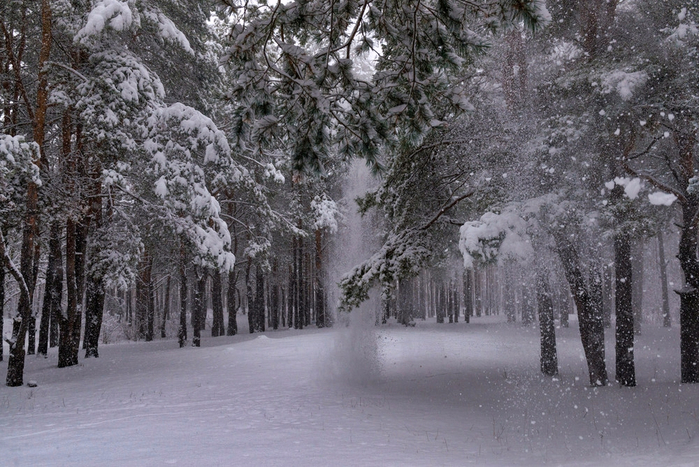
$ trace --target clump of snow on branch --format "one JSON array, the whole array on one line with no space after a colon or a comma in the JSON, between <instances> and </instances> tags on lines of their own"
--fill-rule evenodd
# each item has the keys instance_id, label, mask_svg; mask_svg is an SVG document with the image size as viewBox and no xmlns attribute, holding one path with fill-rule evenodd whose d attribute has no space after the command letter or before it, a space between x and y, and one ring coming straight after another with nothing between
<instances>
[{"instance_id":1,"label":"clump of snow on branch","mask_svg":"<svg viewBox=\"0 0 699 467\"><path fill-rule=\"evenodd\" d=\"M189 41L183 32L179 29L176 26L171 20L161 13L149 11L143 15L157 25L159 30L159 35L164 39L169 40L181 46L186 51L192 55L194 55L194 50L192 49Z\"/></svg>"},{"instance_id":2,"label":"clump of snow on branch","mask_svg":"<svg viewBox=\"0 0 699 467\"><path fill-rule=\"evenodd\" d=\"M643 71L629 72L617 70L606 74L601 77L602 92L608 94L614 91L618 93L622 100L627 101L632 98L635 89L645 84L648 78L647 73Z\"/></svg>"},{"instance_id":3,"label":"clump of snow on branch","mask_svg":"<svg viewBox=\"0 0 699 467\"><path fill-rule=\"evenodd\" d=\"M634 178L632 179L624 177L617 177L613 180L605 183L605 187L611 191L615 186L620 186L624 187L624 192L627 197L632 200L637 198L640 191L643 187L643 184L640 178Z\"/></svg>"},{"instance_id":4,"label":"clump of snow on branch","mask_svg":"<svg viewBox=\"0 0 699 467\"><path fill-rule=\"evenodd\" d=\"M464 258L464 266L469 269L474 267L476 262L486 263L508 259L527 261L534 253L527 230L527 222L514 207L499 213L488 212L481 216L480 220L467 222L461 227L460 232L459 248Z\"/></svg>"},{"instance_id":5,"label":"clump of snow on branch","mask_svg":"<svg viewBox=\"0 0 699 467\"><path fill-rule=\"evenodd\" d=\"M668 29L665 31L670 33L668 37L669 42L681 43L688 38L692 36L699 36L699 25L689 17L687 9L683 7L677 17L680 23L677 27Z\"/></svg>"},{"instance_id":6,"label":"clump of snow on branch","mask_svg":"<svg viewBox=\"0 0 699 467\"><path fill-rule=\"evenodd\" d=\"M314 229L327 229L331 234L337 232L338 228L338 217L340 214L338 207L335 201L324 195L320 196L316 196L311 202L311 207L312 215L314 220L313 225Z\"/></svg>"},{"instance_id":7,"label":"clump of snow on branch","mask_svg":"<svg viewBox=\"0 0 699 467\"><path fill-rule=\"evenodd\" d=\"M131 27L134 22L134 15L128 3L117 0L103 0L95 5L88 15L86 24L79 30L74 39L75 42L86 43L94 36L102 32L107 26L117 31L122 31Z\"/></svg>"},{"instance_id":8,"label":"clump of snow on branch","mask_svg":"<svg viewBox=\"0 0 699 467\"><path fill-rule=\"evenodd\" d=\"M35 184L40 185L42 184L38 167L32 163L32 159L39 153L38 145L33 142L25 142L24 136L20 135L16 136L4 135L0 135L0 184L0 189L3 189L3 185L9 181L13 174L22 173L28 175ZM0 196L2 196L2 191L0 191Z\"/></svg>"},{"instance_id":9,"label":"clump of snow on branch","mask_svg":"<svg viewBox=\"0 0 699 467\"><path fill-rule=\"evenodd\" d=\"M673 204L677 200L677 196L673 194L669 193L661 192L655 192L648 195L649 202L653 205L660 205L669 206Z\"/></svg>"}]
</instances>

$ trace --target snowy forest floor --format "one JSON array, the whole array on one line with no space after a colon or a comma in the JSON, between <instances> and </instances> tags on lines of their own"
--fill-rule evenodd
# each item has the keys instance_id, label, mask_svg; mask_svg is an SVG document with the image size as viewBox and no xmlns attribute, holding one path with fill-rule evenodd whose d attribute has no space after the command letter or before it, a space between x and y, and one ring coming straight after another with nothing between
<instances>
[{"instance_id":1,"label":"snowy forest floor","mask_svg":"<svg viewBox=\"0 0 699 467\"><path fill-rule=\"evenodd\" d=\"M439 324L419 321L413 329L392 324L382 327L292 330L203 339L203 348L178 348L174 340L103 345L100 358L84 360L76 367L57 370L55 349L47 359L28 357L24 381L35 380L39 387L0 388L0 466L124 465L272 466L503 465L662 465L666 466L699 465L699 385L679 385L679 330L646 325L636 344L638 388L589 388L576 321L567 329L557 329L560 375L557 379L543 378L538 371L538 329L503 323L496 318L476 318L469 324ZM607 330L607 362L613 379L613 330ZM7 363L0 365L4 378Z\"/></svg>"}]
</instances>

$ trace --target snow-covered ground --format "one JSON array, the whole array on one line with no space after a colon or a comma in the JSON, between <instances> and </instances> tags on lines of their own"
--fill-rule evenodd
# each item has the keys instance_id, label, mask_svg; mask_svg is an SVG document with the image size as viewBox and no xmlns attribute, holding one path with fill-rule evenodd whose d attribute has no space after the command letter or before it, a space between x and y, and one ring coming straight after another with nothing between
<instances>
[{"instance_id":1,"label":"snow-covered ground","mask_svg":"<svg viewBox=\"0 0 699 467\"><path fill-rule=\"evenodd\" d=\"M664 466L699 465L699 386L679 385L679 330L646 326L636 345L638 388L607 387L598 389L589 388L576 325L558 331L560 377L551 381L538 373L538 331L483 318L468 324L440 324L419 322L414 329L393 325L360 331L340 327L203 339L203 347L178 349L175 340L102 345L100 359L81 360L79 367L57 370L55 352L48 359L28 357L25 380L36 380L37 388L0 388L0 466L147 466L154 465L219 466L246 465L254 466L523 465L593 465ZM613 333L609 331L607 344L609 369L613 377ZM0 365L3 379L7 364Z\"/></svg>"}]
</instances>

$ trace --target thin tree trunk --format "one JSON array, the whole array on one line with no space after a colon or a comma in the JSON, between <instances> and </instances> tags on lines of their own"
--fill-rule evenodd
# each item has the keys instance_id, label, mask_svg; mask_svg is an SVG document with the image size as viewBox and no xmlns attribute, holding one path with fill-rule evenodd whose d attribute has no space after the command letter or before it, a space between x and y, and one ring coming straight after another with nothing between
<instances>
[{"instance_id":1,"label":"thin tree trunk","mask_svg":"<svg viewBox=\"0 0 699 467\"><path fill-rule=\"evenodd\" d=\"M278 264L278 260L274 258L272 266L272 278L271 303L272 327L275 331L279 328L280 314L281 313L280 306L280 302Z\"/></svg>"}]
</instances>

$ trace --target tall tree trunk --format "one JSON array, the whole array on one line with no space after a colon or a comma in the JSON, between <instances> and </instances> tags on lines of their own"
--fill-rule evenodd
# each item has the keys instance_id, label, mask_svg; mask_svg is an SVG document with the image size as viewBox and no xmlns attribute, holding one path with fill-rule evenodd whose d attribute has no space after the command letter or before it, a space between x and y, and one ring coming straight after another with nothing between
<instances>
[{"instance_id":1,"label":"tall tree trunk","mask_svg":"<svg viewBox=\"0 0 699 467\"><path fill-rule=\"evenodd\" d=\"M657 238L658 242L658 258L659 264L662 295L662 307L663 327L671 327L671 318L669 304L668 282L667 275L667 264L665 259L664 244L662 229L659 229Z\"/></svg>"},{"instance_id":2,"label":"tall tree trunk","mask_svg":"<svg viewBox=\"0 0 699 467\"><path fill-rule=\"evenodd\" d=\"M626 231L616 232L614 239L616 288L616 379L623 386L635 386L634 341L634 318L632 306L632 267L630 238Z\"/></svg>"},{"instance_id":3,"label":"tall tree trunk","mask_svg":"<svg viewBox=\"0 0 699 467\"><path fill-rule=\"evenodd\" d=\"M222 280L220 271L216 270L212 270L212 301L213 321L211 333L212 337L222 336L225 335L223 310L222 295Z\"/></svg>"},{"instance_id":4,"label":"tall tree trunk","mask_svg":"<svg viewBox=\"0 0 699 467\"><path fill-rule=\"evenodd\" d=\"M592 305L590 295L583 278L578 254L570 240L563 231L555 231L554 237L559 255L563 264L564 271L577 307L581 339L588 366L590 384L594 386L605 386L608 382L605 360L604 328L601 314L598 314Z\"/></svg>"},{"instance_id":5,"label":"tall tree trunk","mask_svg":"<svg viewBox=\"0 0 699 467\"><path fill-rule=\"evenodd\" d=\"M540 366L542 373L548 376L554 376L558 374L558 367L554 317L552 300L549 283L544 271L538 271L536 279L536 288L538 308L540 333Z\"/></svg>"},{"instance_id":6,"label":"tall tree trunk","mask_svg":"<svg viewBox=\"0 0 699 467\"><path fill-rule=\"evenodd\" d=\"M62 316L60 327L60 333L58 357L58 367L60 368L75 365L79 362L74 358L75 353L72 349L74 345L73 338L73 328L80 325L77 320L78 294L76 286L76 275L75 271L76 255L76 227L75 223L72 219L68 219L66 223L66 272L67 307L65 316Z\"/></svg>"},{"instance_id":7,"label":"tall tree trunk","mask_svg":"<svg viewBox=\"0 0 699 467\"><path fill-rule=\"evenodd\" d=\"M100 332L103 318L105 295L103 274L97 269L90 272L86 288L85 329L85 334L83 344L85 351L85 357L99 357L98 345ZM100 180L101 173L101 169L98 164L94 169L91 175L92 180L90 207L90 222L97 229L102 228L102 188ZM98 257L100 252L99 241L92 248L92 257Z\"/></svg>"},{"instance_id":8,"label":"tall tree trunk","mask_svg":"<svg viewBox=\"0 0 699 467\"><path fill-rule=\"evenodd\" d=\"M55 318L54 310L56 305L60 308L60 300L62 293L62 278L58 279L58 271L61 266L62 257L61 252L61 226L59 222L54 222L51 227L49 243L49 248L48 263L46 271L46 277L44 299L42 306L42 314L40 324L38 354L47 356L49 341L49 337L52 322Z\"/></svg>"}]
</instances>

